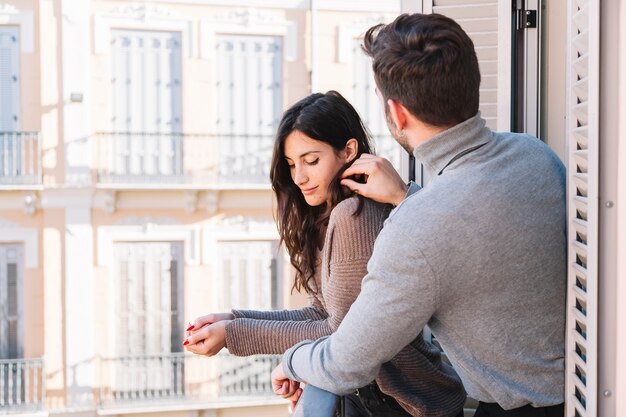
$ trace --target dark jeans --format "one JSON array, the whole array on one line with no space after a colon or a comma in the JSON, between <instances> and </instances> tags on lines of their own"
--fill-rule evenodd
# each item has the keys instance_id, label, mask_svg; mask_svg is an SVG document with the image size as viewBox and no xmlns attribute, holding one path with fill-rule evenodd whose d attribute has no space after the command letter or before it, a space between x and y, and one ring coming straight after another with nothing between
<instances>
[{"instance_id":1,"label":"dark jeans","mask_svg":"<svg viewBox=\"0 0 626 417\"><path fill-rule=\"evenodd\" d=\"M343 415L340 411L339 416L348 417L412 417L409 413L402 408L394 398L381 392L376 383L372 383L364 387L357 389L355 393L344 396L341 400L341 407L343 407ZM456 417L463 417L462 412Z\"/></svg>"},{"instance_id":2,"label":"dark jeans","mask_svg":"<svg viewBox=\"0 0 626 417\"><path fill-rule=\"evenodd\" d=\"M510 410L503 410L498 404L492 403L487 403L479 402L479 405L473 417L564 417L564 404L555 405L555 406L542 407L536 408L529 405Z\"/></svg>"}]
</instances>

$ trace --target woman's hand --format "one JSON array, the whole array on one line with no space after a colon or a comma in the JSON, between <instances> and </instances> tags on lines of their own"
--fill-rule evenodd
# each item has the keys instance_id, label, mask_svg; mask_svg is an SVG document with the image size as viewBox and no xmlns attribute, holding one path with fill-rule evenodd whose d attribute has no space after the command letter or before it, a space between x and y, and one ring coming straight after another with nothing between
<instances>
[{"instance_id":1,"label":"woman's hand","mask_svg":"<svg viewBox=\"0 0 626 417\"><path fill-rule=\"evenodd\" d=\"M220 350L224 348L226 343L225 338L225 328L231 320L222 318L218 321L211 324L205 324L198 330L191 330L183 343L185 349L193 353L201 355L212 356L216 355Z\"/></svg>"},{"instance_id":2,"label":"woman's hand","mask_svg":"<svg viewBox=\"0 0 626 417\"><path fill-rule=\"evenodd\" d=\"M300 387L298 388L297 388L293 396L287 398L290 402L289 409L292 414L295 409L296 405L302 394L303 390L304 389Z\"/></svg>"},{"instance_id":3,"label":"woman's hand","mask_svg":"<svg viewBox=\"0 0 626 417\"><path fill-rule=\"evenodd\" d=\"M299 398L299 394L293 399L299 389L300 382L291 380L286 377L283 371L282 362L271 372L271 377L273 389L275 394L292 401L293 407Z\"/></svg>"},{"instance_id":4,"label":"woman's hand","mask_svg":"<svg viewBox=\"0 0 626 417\"><path fill-rule=\"evenodd\" d=\"M236 317L231 313L211 313L197 318L192 322L190 322L188 328L186 329L187 333L187 337L203 327L208 324L212 324L221 321L228 320L232 320Z\"/></svg>"}]
</instances>

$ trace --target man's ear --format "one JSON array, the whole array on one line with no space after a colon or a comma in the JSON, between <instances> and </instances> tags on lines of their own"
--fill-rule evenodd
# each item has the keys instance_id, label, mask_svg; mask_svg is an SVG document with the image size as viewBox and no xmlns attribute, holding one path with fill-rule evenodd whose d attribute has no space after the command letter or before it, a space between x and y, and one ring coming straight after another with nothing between
<instances>
[{"instance_id":1,"label":"man's ear","mask_svg":"<svg viewBox=\"0 0 626 417\"><path fill-rule=\"evenodd\" d=\"M389 113L392 121L396 127L398 132L403 130L407 121L407 109L400 103L392 99L388 99L387 104L389 108Z\"/></svg>"},{"instance_id":2,"label":"man's ear","mask_svg":"<svg viewBox=\"0 0 626 417\"><path fill-rule=\"evenodd\" d=\"M353 161L356 157L358 153L358 146L359 148L358 141L354 138L350 138L347 142L344 148L345 155L346 159L346 163L349 162Z\"/></svg>"}]
</instances>

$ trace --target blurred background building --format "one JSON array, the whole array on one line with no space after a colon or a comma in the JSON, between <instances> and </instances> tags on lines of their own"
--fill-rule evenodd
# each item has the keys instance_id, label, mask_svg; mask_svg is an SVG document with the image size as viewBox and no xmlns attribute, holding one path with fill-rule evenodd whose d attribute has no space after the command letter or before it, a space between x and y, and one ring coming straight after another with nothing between
<instances>
[{"instance_id":1,"label":"blurred background building","mask_svg":"<svg viewBox=\"0 0 626 417\"><path fill-rule=\"evenodd\" d=\"M286 402L272 396L268 376L278 357L237 358L226 355L211 359L184 354L181 346L185 323L199 315L237 307L264 309L297 308L305 303L304 297L291 294L292 272L285 253L278 245L268 173L275 128L284 109L311 92L337 90L356 106L375 137L377 149L408 177L409 159L389 136L374 89L370 63L359 47L366 28L392 20L401 12L440 12L458 20L475 42L482 72L481 111L493 130L527 131L548 143L568 166L570 249L567 416L612 416L619 407L626 412L626 367L618 352L625 352L626 331L617 301L626 291L616 276L626 276L626 261L616 255L625 243L625 153L616 140L626 127L616 121L624 104L624 30L617 24L626 17L619 0L595 1L385 0L158 0L135 2L112 0L0 0L0 414L79 416L286 416Z\"/></svg>"}]
</instances>

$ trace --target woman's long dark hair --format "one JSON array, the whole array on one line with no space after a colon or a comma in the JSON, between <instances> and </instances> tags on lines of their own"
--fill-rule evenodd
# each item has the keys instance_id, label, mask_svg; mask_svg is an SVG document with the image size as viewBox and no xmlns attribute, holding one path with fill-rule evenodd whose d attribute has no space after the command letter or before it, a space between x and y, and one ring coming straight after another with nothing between
<instances>
[{"instance_id":1,"label":"woman's long dark hair","mask_svg":"<svg viewBox=\"0 0 626 417\"><path fill-rule=\"evenodd\" d=\"M348 101L335 91L329 91L325 94L319 93L312 94L299 101L285 112L278 127L271 165L270 178L277 200L276 219L281 242L284 242L292 264L296 270L296 279L293 287L300 292L303 287L307 293L314 292L309 282L314 277L316 265L316 253L321 244L321 239L331 211L338 203L351 195L348 189L340 185L341 174L351 163L346 164L337 174L329 186L330 202L314 207L307 204L301 191L292 179L289 167L285 159L284 148L285 141L292 132L298 131L313 139L329 144L338 152L344 149L347 142L353 137L358 143L357 158L364 153L374 153L369 134L356 111ZM360 201L355 215L359 215L363 205L362 197L359 196Z\"/></svg>"}]
</instances>

